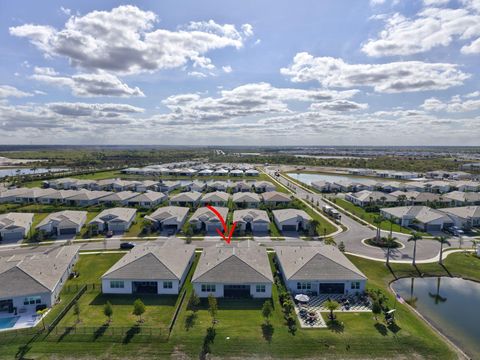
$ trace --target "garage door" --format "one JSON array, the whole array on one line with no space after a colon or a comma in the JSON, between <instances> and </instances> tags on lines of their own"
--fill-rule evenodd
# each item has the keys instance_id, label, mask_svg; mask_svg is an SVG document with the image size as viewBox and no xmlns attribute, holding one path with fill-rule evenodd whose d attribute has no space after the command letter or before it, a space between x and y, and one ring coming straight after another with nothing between
<instances>
[{"instance_id":1,"label":"garage door","mask_svg":"<svg viewBox=\"0 0 480 360\"><path fill-rule=\"evenodd\" d=\"M76 228L64 228L60 229L60 235L65 235L76 234Z\"/></svg>"},{"instance_id":2,"label":"garage door","mask_svg":"<svg viewBox=\"0 0 480 360\"><path fill-rule=\"evenodd\" d=\"M108 224L108 230L115 232L121 232L125 230L124 224L122 223L111 223L113 224Z\"/></svg>"},{"instance_id":3,"label":"garage door","mask_svg":"<svg viewBox=\"0 0 480 360\"><path fill-rule=\"evenodd\" d=\"M217 228L221 230L223 230L221 224L208 224L206 230L210 232L212 232L217 231L214 229L218 229Z\"/></svg>"},{"instance_id":4,"label":"garage door","mask_svg":"<svg viewBox=\"0 0 480 360\"><path fill-rule=\"evenodd\" d=\"M283 225L282 228L283 231L295 231L297 230L296 225Z\"/></svg>"},{"instance_id":5,"label":"garage door","mask_svg":"<svg viewBox=\"0 0 480 360\"><path fill-rule=\"evenodd\" d=\"M5 233L1 235L1 239L4 241L17 241L22 239L23 237L21 233Z\"/></svg>"},{"instance_id":6,"label":"garage door","mask_svg":"<svg viewBox=\"0 0 480 360\"><path fill-rule=\"evenodd\" d=\"M427 231L440 231L441 229L441 225L437 224L428 224L426 228Z\"/></svg>"},{"instance_id":7,"label":"garage door","mask_svg":"<svg viewBox=\"0 0 480 360\"><path fill-rule=\"evenodd\" d=\"M320 294L344 294L345 287L345 283L320 283L319 286L319 290Z\"/></svg>"},{"instance_id":8,"label":"garage door","mask_svg":"<svg viewBox=\"0 0 480 360\"><path fill-rule=\"evenodd\" d=\"M254 231L264 232L268 231L269 225L267 224L256 224L258 225L254 225Z\"/></svg>"}]
</instances>

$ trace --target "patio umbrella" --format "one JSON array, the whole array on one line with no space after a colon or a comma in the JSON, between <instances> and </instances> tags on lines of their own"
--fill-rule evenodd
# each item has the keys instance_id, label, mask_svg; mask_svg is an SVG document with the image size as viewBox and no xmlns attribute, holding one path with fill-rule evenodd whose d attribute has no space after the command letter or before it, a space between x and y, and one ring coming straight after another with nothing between
<instances>
[{"instance_id":1,"label":"patio umbrella","mask_svg":"<svg viewBox=\"0 0 480 360\"><path fill-rule=\"evenodd\" d=\"M295 296L295 300L297 300L297 301L306 303L307 302L310 300L309 296L308 296L304 294L299 294Z\"/></svg>"}]
</instances>

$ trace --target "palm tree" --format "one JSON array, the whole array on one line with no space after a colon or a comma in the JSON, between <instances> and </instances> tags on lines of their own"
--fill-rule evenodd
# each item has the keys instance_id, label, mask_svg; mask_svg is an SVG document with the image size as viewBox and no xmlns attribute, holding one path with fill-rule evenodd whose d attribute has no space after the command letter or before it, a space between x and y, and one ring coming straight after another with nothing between
<instances>
[{"instance_id":1,"label":"palm tree","mask_svg":"<svg viewBox=\"0 0 480 360\"><path fill-rule=\"evenodd\" d=\"M416 253L417 241L422 239L422 235L421 237L417 232L413 232L411 237L408 240L408 242L414 241L413 258L412 265L415 266L416 264Z\"/></svg>"},{"instance_id":2,"label":"palm tree","mask_svg":"<svg viewBox=\"0 0 480 360\"><path fill-rule=\"evenodd\" d=\"M441 277L438 277L437 280L437 289L435 294L430 292L429 291L429 296L434 299L436 305L437 305L441 302L446 302L447 300L447 298L441 296L440 293L440 287Z\"/></svg>"},{"instance_id":3,"label":"palm tree","mask_svg":"<svg viewBox=\"0 0 480 360\"><path fill-rule=\"evenodd\" d=\"M439 260L439 264L442 265L443 263L443 250L444 244L450 245L450 243L447 238L448 237L442 236L437 236L439 237L435 237L435 241L436 240L440 242L440 249Z\"/></svg>"},{"instance_id":4,"label":"palm tree","mask_svg":"<svg viewBox=\"0 0 480 360\"><path fill-rule=\"evenodd\" d=\"M376 216L373 221L376 226L376 241L378 242L380 239L381 232L380 230L380 226L383 220L384 219L380 216Z\"/></svg>"},{"instance_id":5,"label":"palm tree","mask_svg":"<svg viewBox=\"0 0 480 360\"><path fill-rule=\"evenodd\" d=\"M330 320L334 321L334 316L333 312L339 308L339 303L333 300L327 300L324 304L325 308L330 311L330 317L329 315Z\"/></svg>"},{"instance_id":6,"label":"palm tree","mask_svg":"<svg viewBox=\"0 0 480 360\"><path fill-rule=\"evenodd\" d=\"M391 248L395 245L397 238L389 235L385 240L385 244L387 247L387 255L386 264L388 268L390 259Z\"/></svg>"}]
</instances>

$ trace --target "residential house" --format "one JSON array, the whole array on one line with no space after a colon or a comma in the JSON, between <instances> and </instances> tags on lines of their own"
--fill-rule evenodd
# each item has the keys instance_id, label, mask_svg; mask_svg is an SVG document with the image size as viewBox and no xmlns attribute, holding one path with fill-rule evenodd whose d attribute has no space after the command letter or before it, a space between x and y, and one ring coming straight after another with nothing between
<instances>
[{"instance_id":1,"label":"residential house","mask_svg":"<svg viewBox=\"0 0 480 360\"><path fill-rule=\"evenodd\" d=\"M225 169L221 168L216 170L213 172L213 175L220 176L227 176L229 173L229 171Z\"/></svg>"},{"instance_id":2,"label":"residential house","mask_svg":"<svg viewBox=\"0 0 480 360\"><path fill-rule=\"evenodd\" d=\"M137 245L116 263L101 277L102 283L102 292L108 294L179 294L181 288L184 283L189 270L194 260L195 254L195 245L185 245L172 239L166 242L163 246L156 244L147 244Z\"/></svg>"},{"instance_id":3,"label":"residential house","mask_svg":"<svg viewBox=\"0 0 480 360\"><path fill-rule=\"evenodd\" d=\"M45 189L39 188L30 188L28 191L20 193L16 195L15 202L20 203L33 203L37 202L37 200L43 196L49 195L57 192L57 190L49 188Z\"/></svg>"},{"instance_id":4,"label":"residential house","mask_svg":"<svg viewBox=\"0 0 480 360\"><path fill-rule=\"evenodd\" d=\"M465 230L469 230L473 227L480 227L480 206L465 206L461 207L447 208L441 209L441 211L448 215L452 220L454 225L464 229Z\"/></svg>"},{"instance_id":5,"label":"residential house","mask_svg":"<svg viewBox=\"0 0 480 360\"><path fill-rule=\"evenodd\" d=\"M189 207L167 206L165 207L161 207L151 214L145 216L145 219L149 220L155 225L156 229L161 230L171 230L176 231L180 230L185 222L189 212Z\"/></svg>"},{"instance_id":6,"label":"residential house","mask_svg":"<svg viewBox=\"0 0 480 360\"><path fill-rule=\"evenodd\" d=\"M158 188L159 183L158 181L150 180L143 180L145 181L137 182L136 183L134 189L137 192L141 192L141 193L149 191L156 191Z\"/></svg>"},{"instance_id":7,"label":"residential house","mask_svg":"<svg viewBox=\"0 0 480 360\"><path fill-rule=\"evenodd\" d=\"M446 193L450 191L451 187L451 186L450 182L446 181L436 180L437 181L432 181L424 183L425 185L426 191L432 192L435 193Z\"/></svg>"},{"instance_id":8,"label":"residential house","mask_svg":"<svg viewBox=\"0 0 480 360\"><path fill-rule=\"evenodd\" d=\"M12 203L16 201L17 196L22 195L28 192L30 188L14 188L16 189L11 189L1 190L0 193L0 203Z\"/></svg>"},{"instance_id":9,"label":"residential house","mask_svg":"<svg viewBox=\"0 0 480 360\"><path fill-rule=\"evenodd\" d=\"M270 220L268 215L265 210L252 209L244 209L242 210L235 210L233 214L233 222L237 222L236 229L240 231L257 232L269 232Z\"/></svg>"},{"instance_id":10,"label":"residential house","mask_svg":"<svg viewBox=\"0 0 480 360\"><path fill-rule=\"evenodd\" d=\"M443 195L443 198L450 200L455 206L478 205L480 205L480 193L474 192L473 192L452 191Z\"/></svg>"},{"instance_id":11,"label":"residential house","mask_svg":"<svg viewBox=\"0 0 480 360\"><path fill-rule=\"evenodd\" d=\"M221 191L226 192L229 186L229 183L225 181L213 181L209 183L208 186L209 191Z\"/></svg>"},{"instance_id":12,"label":"residential house","mask_svg":"<svg viewBox=\"0 0 480 360\"><path fill-rule=\"evenodd\" d=\"M247 192L239 192L232 195L233 202L237 207L242 208L256 208L259 206L261 199L260 201L260 197L257 193Z\"/></svg>"},{"instance_id":13,"label":"residential house","mask_svg":"<svg viewBox=\"0 0 480 360\"><path fill-rule=\"evenodd\" d=\"M123 208L117 207L104 210L91 221L88 223L97 225L99 231L125 232L129 229L135 219L136 214L137 210L132 208Z\"/></svg>"},{"instance_id":14,"label":"residential house","mask_svg":"<svg viewBox=\"0 0 480 360\"><path fill-rule=\"evenodd\" d=\"M70 205L79 206L90 206L98 204L99 200L100 199L113 193L112 192L104 191L78 190L76 195L71 196L65 199L66 204Z\"/></svg>"},{"instance_id":15,"label":"residential house","mask_svg":"<svg viewBox=\"0 0 480 360\"><path fill-rule=\"evenodd\" d=\"M397 198L387 193L376 191L363 190L355 193L349 193L345 194L345 200L349 201L354 204L363 207L370 205L380 204L383 205L391 205L397 202Z\"/></svg>"},{"instance_id":16,"label":"residential house","mask_svg":"<svg viewBox=\"0 0 480 360\"><path fill-rule=\"evenodd\" d=\"M276 190L276 186L270 182L268 181L258 181L254 182L253 186L256 192L262 193L275 191Z\"/></svg>"},{"instance_id":17,"label":"residential house","mask_svg":"<svg viewBox=\"0 0 480 360\"><path fill-rule=\"evenodd\" d=\"M393 221L404 227L412 227L427 232L434 232L441 231L443 228L452 224L452 220L443 212L424 206L404 206L400 207L384 208L380 210L380 214L385 218Z\"/></svg>"},{"instance_id":18,"label":"residential house","mask_svg":"<svg viewBox=\"0 0 480 360\"><path fill-rule=\"evenodd\" d=\"M0 258L0 302L0 313L23 314L30 314L36 317L38 310L51 307L57 302L62 288L73 269L74 265L78 259L78 253L81 246L72 245L67 246L60 246L53 249L49 249L42 253L26 254Z\"/></svg>"},{"instance_id":19,"label":"residential house","mask_svg":"<svg viewBox=\"0 0 480 360\"><path fill-rule=\"evenodd\" d=\"M284 231L297 231L306 230L310 227L310 222L312 219L305 211L297 209L281 209L277 210L272 210L274 220L279 230Z\"/></svg>"},{"instance_id":20,"label":"residential house","mask_svg":"<svg viewBox=\"0 0 480 360\"><path fill-rule=\"evenodd\" d=\"M161 204L162 202L167 200L168 197L164 194L160 192L152 191L147 191L145 192L133 197L128 200L128 206L138 206L144 208L151 208Z\"/></svg>"},{"instance_id":21,"label":"residential house","mask_svg":"<svg viewBox=\"0 0 480 360\"><path fill-rule=\"evenodd\" d=\"M239 182L236 182L233 188L233 191L236 192L252 192L253 182L241 181L237 181Z\"/></svg>"},{"instance_id":22,"label":"residential house","mask_svg":"<svg viewBox=\"0 0 480 360\"><path fill-rule=\"evenodd\" d=\"M225 207L229 204L228 203L230 196L228 193L219 191L215 191L215 192L208 193L204 195L203 196L200 201L202 205L208 205Z\"/></svg>"},{"instance_id":23,"label":"residential house","mask_svg":"<svg viewBox=\"0 0 480 360\"><path fill-rule=\"evenodd\" d=\"M476 192L480 191L480 183L475 181L457 181L459 182L455 182L454 185L458 190L458 191L467 192Z\"/></svg>"},{"instance_id":24,"label":"residential house","mask_svg":"<svg viewBox=\"0 0 480 360\"><path fill-rule=\"evenodd\" d=\"M166 193L168 193L176 189L180 188L181 184L180 181L164 181L159 184L159 191Z\"/></svg>"},{"instance_id":25,"label":"residential house","mask_svg":"<svg viewBox=\"0 0 480 360\"><path fill-rule=\"evenodd\" d=\"M249 169L245 171L245 175L248 176L259 176L259 171L258 171L255 169Z\"/></svg>"},{"instance_id":26,"label":"residential house","mask_svg":"<svg viewBox=\"0 0 480 360\"><path fill-rule=\"evenodd\" d=\"M31 226L33 222L34 214L30 213L15 213L11 212L13 213L0 214L0 240L4 242L9 241L17 241L21 240L27 236L30 230Z\"/></svg>"},{"instance_id":27,"label":"residential house","mask_svg":"<svg viewBox=\"0 0 480 360\"><path fill-rule=\"evenodd\" d=\"M233 176L237 177L242 176L244 175L244 171L239 169L234 169L232 170L231 170L229 174L231 175L229 176Z\"/></svg>"},{"instance_id":28,"label":"residential house","mask_svg":"<svg viewBox=\"0 0 480 360\"><path fill-rule=\"evenodd\" d=\"M78 211L67 210L48 214L35 228L35 229L39 231L44 231L49 234L56 236L67 235L75 235L80 233L81 229L85 223L87 219L87 211Z\"/></svg>"},{"instance_id":29,"label":"residential house","mask_svg":"<svg viewBox=\"0 0 480 360\"><path fill-rule=\"evenodd\" d=\"M185 192L177 194L171 197L170 198L169 204L171 205L178 206L189 206L194 207L198 205L201 197L202 197L202 193L193 191L194 192Z\"/></svg>"},{"instance_id":30,"label":"residential house","mask_svg":"<svg viewBox=\"0 0 480 360\"><path fill-rule=\"evenodd\" d=\"M58 191L42 196L41 196L36 200L40 203L45 204L60 204L65 202L65 200L72 196L76 195L79 192L76 190L56 190Z\"/></svg>"},{"instance_id":31,"label":"residential house","mask_svg":"<svg viewBox=\"0 0 480 360\"><path fill-rule=\"evenodd\" d=\"M288 290L294 294L313 294L317 295L332 294L336 294L351 295L365 292L367 277L336 247L331 245L313 246L315 247L295 246L279 247L276 253L277 262L285 284Z\"/></svg>"},{"instance_id":32,"label":"residential house","mask_svg":"<svg viewBox=\"0 0 480 360\"><path fill-rule=\"evenodd\" d=\"M263 202L267 205L271 206L288 205L292 200L291 201L291 196L287 194L275 191L269 191L271 192L266 192L262 194L261 195Z\"/></svg>"},{"instance_id":33,"label":"residential house","mask_svg":"<svg viewBox=\"0 0 480 360\"><path fill-rule=\"evenodd\" d=\"M199 231L204 231L217 233L215 229L219 229L223 233L224 230L222 224L216 214L212 212L209 208L205 207L201 207L196 210L189 220L189 222L192 226L194 230ZM216 210L222 215L223 219L227 219L228 211L228 207L216 207Z\"/></svg>"},{"instance_id":34,"label":"residential house","mask_svg":"<svg viewBox=\"0 0 480 360\"><path fill-rule=\"evenodd\" d=\"M185 187L188 191L203 192L207 187L207 186L206 182L202 181L195 180L187 184Z\"/></svg>"},{"instance_id":35,"label":"residential house","mask_svg":"<svg viewBox=\"0 0 480 360\"><path fill-rule=\"evenodd\" d=\"M257 245L253 242L248 240L238 244L234 244L226 246L210 247L205 247L203 250L192 278L192 282L195 292L199 297L204 298L212 295L219 298L223 297L232 298L270 298L272 295L272 291L273 278L267 253L265 248Z\"/></svg>"},{"instance_id":36,"label":"residential house","mask_svg":"<svg viewBox=\"0 0 480 360\"><path fill-rule=\"evenodd\" d=\"M204 170L200 170L198 173L199 176L210 176L214 174L214 170L208 169L202 169Z\"/></svg>"},{"instance_id":37,"label":"residential house","mask_svg":"<svg viewBox=\"0 0 480 360\"><path fill-rule=\"evenodd\" d=\"M110 205L120 206L128 204L129 200L139 195L140 195L140 193L129 191L121 191L112 193L111 194L101 198L98 200L99 204Z\"/></svg>"}]
</instances>

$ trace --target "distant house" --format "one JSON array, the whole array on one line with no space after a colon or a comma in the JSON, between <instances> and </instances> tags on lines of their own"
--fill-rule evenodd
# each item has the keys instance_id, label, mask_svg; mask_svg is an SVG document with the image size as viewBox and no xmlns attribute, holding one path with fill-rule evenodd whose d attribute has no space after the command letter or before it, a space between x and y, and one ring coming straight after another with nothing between
<instances>
[{"instance_id":1,"label":"distant house","mask_svg":"<svg viewBox=\"0 0 480 360\"><path fill-rule=\"evenodd\" d=\"M104 210L92 220L89 224L97 224L99 232L100 231L125 232L129 229L135 218L137 210L130 208L121 208L117 207Z\"/></svg>"},{"instance_id":2,"label":"distant house","mask_svg":"<svg viewBox=\"0 0 480 360\"><path fill-rule=\"evenodd\" d=\"M310 184L314 189L315 189L321 192L327 192L332 191L331 188L331 183L326 181L315 181Z\"/></svg>"},{"instance_id":3,"label":"distant house","mask_svg":"<svg viewBox=\"0 0 480 360\"><path fill-rule=\"evenodd\" d=\"M443 212L424 206L404 206L400 207L384 208L380 209L380 214L385 218L390 219L402 226L407 227L413 227L425 232L440 231L446 226L452 224L452 220Z\"/></svg>"},{"instance_id":4,"label":"distant house","mask_svg":"<svg viewBox=\"0 0 480 360\"><path fill-rule=\"evenodd\" d=\"M267 205L275 206L282 205L288 205L291 201L291 197L287 194L275 191L269 191L271 192L266 192L262 194L261 195L263 202Z\"/></svg>"},{"instance_id":5,"label":"distant house","mask_svg":"<svg viewBox=\"0 0 480 360\"><path fill-rule=\"evenodd\" d=\"M136 192L140 192L155 191L158 189L159 182L158 181L148 180L143 180L145 181L137 182L135 185L134 189Z\"/></svg>"},{"instance_id":6,"label":"distant house","mask_svg":"<svg viewBox=\"0 0 480 360\"><path fill-rule=\"evenodd\" d=\"M222 176L227 176L229 173L229 171L225 169L221 168L216 170L213 172L213 175Z\"/></svg>"},{"instance_id":7,"label":"distant house","mask_svg":"<svg viewBox=\"0 0 480 360\"><path fill-rule=\"evenodd\" d=\"M102 277L102 292L108 294L178 294L185 280L189 270L193 262L195 254L195 246L180 244L180 242L174 243L170 240L162 246L155 244L144 244L136 246L109 269Z\"/></svg>"},{"instance_id":8,"label":"distant house","mask_svg":"<svg viewBox=\"0 0 480 360\"><path fill-rule=\"evenodd\" d=\"M244 175L244 171L239 169L233 169L235 170L231 170L229 174L231 175L229 176L233 176L237 177L242 176Z\"/></svg>"},{"instance_id":9,"label":"distant house","mask_svg":"<svg viewBox=\"0 0 480 360\"><path fill-rule=\"evenodd\" d=\"M294 294L302 293L325 294L340 294L349 295L363 293L365 289L367 278L344 254L335 247L330 245L308 247L298 246L279 247L276 253L281 274L288 290Z\"/></svg>"},{"instance_id":10,"label":"distant house","mask_svg":"<svg viewBox=\"0 0 480 360\"><path fill-rule=\"evenodd\" d=\"M128 204L129 200L139 195L140 195L140 193L129 191L121 191L112 193L111 194L101 198L98 200L99 204L114 205L119 206Z\"/></svg>"},{"instance_id":11,"label":"distant house","mask_svg":"<svg viewBox=\"0 0 480 360\"><path fill-rule=\"evenodd\" d=\"M466 230L469 230L473 227L480 227L480 206L463 206L465 207L444 208L440 210L449 216L452 220L455 226L457 226Z\"/></svg>"},{"instance_id":12,"label":"distant house","mask_svg":"<svg viewBox=\"0 0 480 360\"><path fill-rule=\"evenodd\" d=\"M17 241L21 240L26 237L30 230L33 220L34 214L30 213L8 213L6 214L0 214L0 240L5 241Z\"/></svg>"},{"instance_id":13,"label":"distant house","mask_svg":"<svg viewBox=\"0 0 480 360\"><path fill-rule=\"evenodd\" d=\"M78 234L85 223L87 219L87 211L78 211L66 210L63 211L52 213L48 215L36 226L36 230L45 231L45 232L56 236L67 235L73 235Z\"/></svg>"},{"instance_id":14,"label":"distant house","mask_svg":"<svg viewBox=\"0 0 480 360\"><path fill-rule=\"evenodd\" d=\"M180 181L163 181L158 185L159 187L159 191L166 193L168 193L176 189L180 188L181 184Z\"/></svg>"},{"instance_id":15,"label":"distant house","mask_svg":"<svg viewBox=\"0 0 480 360\"><path fill-rule=\"evenodd\" d=\"M198 205L201 197L202 197L202 193L196 192L184 192L172 196L170 199L169 203L170 205L179 206L194 206Z\"/></svg>"},{"instance_id":16,"label":"distant house","mask_svg":"<svg viewBox=\"0 0 480 360\"><path fill-rule=\"evenodd\" d=\"M20 313L36 315L37 310L54 305L59 297L60 292L73 269L74 265L78 259L78 252L81 246L69 245L46 250L44 253L37 253L33 256L28 254L24 255L18 255L14 257L4 257L0 258L0 302L0 311L15 314Z\"/></svg>"},{"instance_id":17,"label":"distant house","mask_svg":"<svg viewBox=\"0 0 480 360\"><path fill-rule=\"evenodd\" d=\"M204 195L201 199L201 204L206 205L218 206L227 207L230 196L228 193L219 191L215 191L215 192L208 193Z\"/></svg>"},{"instance_id":18,"label":"distant house","mask_svg":"<svg viewBox=\"0 0 480 360\"><path fill-rule=\"evenodd\" d=\"M253 182L241 181L239 181L235 183L233 189L234 192L252 192Z\"/></svg>"},{"instance_id":19,"label":"distant house","mask_svg":"<svg viewBox=\"0 0 480 360\"><path fill-rule=\"evenodd\" d=\"M273 210L272 212L274 220L278 228L282 231L295 231L306 230L310 227L310 222L312 219L305 211L297 209L281 209L279 210Z\"/></svg>"},{"instance_id":20,"label":"distant house","mask_svg":"<svg viewBox=\"0 0 480 360\"><path fill-rule=\"evenodd\" d=\"M270 182L268 181L255 181L253 184L255 191L261 193L274 191L276 190L276 186Z\"/></svg>"},{"instance_id":21,"label":"distant house","mask_svg":"<svg viewBox=\"0 0 480 360\"><path fill-rule=\"evenodd\" d=\"M16 201L17 196L27 193L29 190L29 188L15 188L17 189L0 190L0 203L12 203Z\"/></svg>"},{"instance_id":22,"label":"distant house","mask_svg":"<svg viewBox=\"0 0 480 360\"><path fill-rule=\"evenodd\" d=\"M249 169L245 171L245 175L248 176L259 176L259 171L258 171L255 169Z\"/></svg>"},{"instance_id":23,"label":"distant house","mask_svg":"<svg viewBox=\"0 0 480 360\"><path fill-rule=\"evenodd\" d=\"M468 192L476 192L480 191L480 183L475 181L459 181L454 184L454 186L459 190L457 191Z\"/></svg>"},{"instance_id":24,"label":"distant house","mask_svg":"<svg viewBox=\"0 0 480 360\"><path fill-rule=\"evenodd\" d=\"M193 181L188 184L184 187L189 191L202 192L207 188L207 184L205 182L201 181Z\"/></svg>"},{"instance_id":25,"label":"distant house","mask_svg":"<svg viewBox=\"0 0 480 360\"><path fill-rule=\"evenodd\" d=\"M84 179L76 179L76 181L72 184L70 185L70 189L74 190L87 189L92 189L96 184L96 180Z\"/></svg>"},{"instance_id":26,"label":"distant house","mask_svg":"<svg viewBox=\"0 0 480 360\"><path fill-rule=\"evenodd\" d=\"M217 191L221 191L225 192L228 188L229 187L229 183L225 181L213 181L207 184L210 191L212 190Z\"/></svg>"},{"instance_id":27,"label":"distant house","mask_svg":"<svg viewBox=\"0 0 480 360\"><path fill-rule=\"evenodd\" d=\"M200 257L191 281L195 291L198 296L204 298L211 294L216 297L240 298L244 297L263 298L269 298L273 295L271 291L273 282L273 278L267 253L265 248L258 246L253 242L248 240L239 244L215 247L205 247Z\"/></svg>"},{"instance_id":28,"label":"distant house","mask_svg":"<svg viewBox=\"0 0 480 360\"><path fill-rule=\"evenodd\" d=\"M386 193L377 191L363 190L355 193L349 193L345 194L345 200L349 201L356 205L363 207L370 205L380 204L384 206L394 204L398 201L396 197Z\"/></svg>"},{"instance_id":29,"label":"distant house","mask_svg":"<svg viewBox=\"0 0 480 360\"><path fill-rule=\"evenodd\" d=\"M257 208L261 202L260 197L258 194L250 192L239 192L234 194L233 193L233 198L232 198L235 205L240 208Z\"/></svg>"},{"instance_id":30,"label":"distant house","mask_svg":"<svg viewBox=\"0 0 480 360\"><path fill-rule=\"evenodd\" d=\"M216 215L212 211L206 207L201 207L195 211L189 220L189 222L196 231L204 230L208 232L215 232L215 229L220 229L223 233L223 227L220 221ZM227 219L228 212L228 208L224 207L216 207L216 209L221 215L225 219Z\"/></svg>"},{"instance_id":31,"label":"distant house","mask_svg":"<svg viewBox=\"0 0 480 360\"><path fill-rule=\"evenodd\" d=\"M241 231L264 232L269 232L270 220L266 211L265 210L251 209L245 209L243 210L235 210L233 214L233 221L237 223L236 228Z\"/></svg>"},{"instance_id":32,"label":"distant house","mask_svg":"<svg viewBox=\"0 0 480 360\"><path fill-rule=\"evenodd\" d=\"M443 195L443 198L450 200L455 206L478 205L480 205L480 193L476 192L467 192L457 191L453 191Z\"/></svg>"},{"instance_id":33,"label":"distant house","mask_svg":"<svg viewBox=\"0 0 480 360\"><path fill-rule=\"evenodd\" d=\"M199 176L210 176L214 174L214 171L210 169L202 169L204 170L200 170L198 173Z\"/></svg>"},{"instance_id":34,"label":"distant house","mask_svg":"<svg viewBox=\"0 0 480 360\"><path fill-rule=\"evenodd\" d=\"M450 191L451 187L451 183L447 181L438 180L436 181L432 181L424 183L426 191L432 192L435 193L446 193Z\"/></svg>"},{"instance_id":35,"label":"distant house","mask_svg":"<svg viewBox=\"0 0 480 360\"><path fill-rule=\"evenodd\" d=\"M426 205L434 203L448 204L452 201L447 198L441 196L443 195L433 193L412 191L407 192L397 191L393 191L390 195L397 197L397 203L403 203L411 205Z\"/></svg>"},{"instance_id":36,"label":"distant house","mask_svg":"<svg viewBox=\"0 0 480 360\"><path fill-rule=\"evenodd\" d=\"M98 204L99 199L100 199L113 193L105 191L103 191L78 190L76 195L71 196L66 199L65 203L69 205L82 206L89 206L93 205Z\"/></svg>"},{"instance_id":37,"label":"distant house","mask_svg":"<svg viewBox=\"0 0 480 360\"><path fill-rule=\"evenodd\" d=\"M57 190L49 188L45 189L39 188L30 188L25 192L19 193L15 198L15 202L20 203L35 203L38 199L42 197L50 194L57 193Z\"/></svg>"},{"instance_id":38,"label":"distant house","mask_svg":"<svg viewBox=\"0 0 480 360\"><path fill-rule=\"evenodd\" d=\"M165 207L161 207L151 214L145 216L145 219L150 220L155 226L159 230L171 230L176 231L180 230L185 222L189 212L189 207L167 206Z\"/></svg>"},{"instance_id":39,"label":"distant house","mask_svg":"<svg viewBox=\"0 0 480 360\"><path fill-rule=\"evenodd\" d=\"M59 190L57 191L46 195L40 196L37 200L38 202L44 204L55 204L64 203L66 199L77 194L79 192L76 190Z\"/></svg>"},{"instance_id":40,"label":"distant house","mask_svg":"<svg viewBox=\"0 0 480 360\"><path fill-rule=\"evenodd\" d=\"M128 199L128 206L137 206L145 208L151 208L160 204L167 199L166 195L160 192L152 191L147 191L132 198Z\"/></svg>"}]
</instances>

